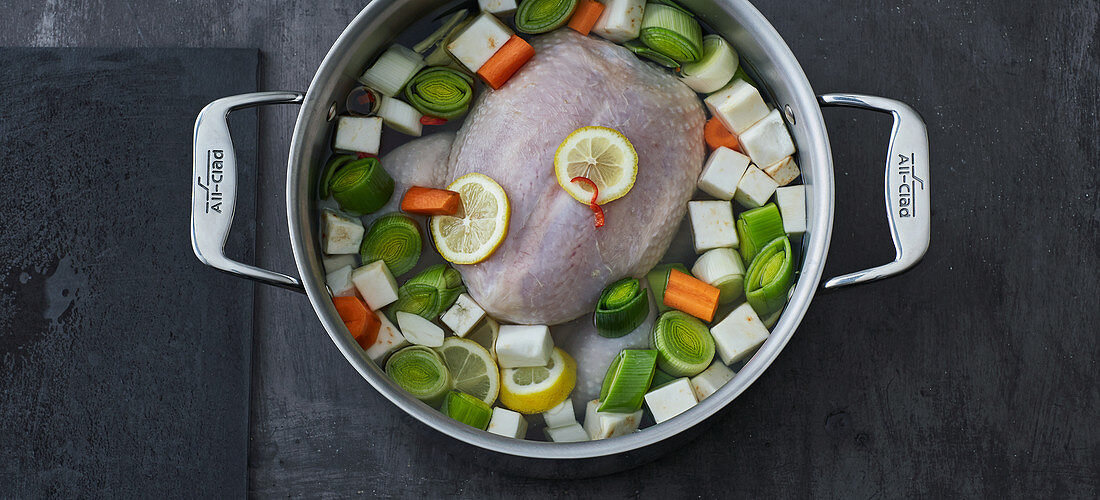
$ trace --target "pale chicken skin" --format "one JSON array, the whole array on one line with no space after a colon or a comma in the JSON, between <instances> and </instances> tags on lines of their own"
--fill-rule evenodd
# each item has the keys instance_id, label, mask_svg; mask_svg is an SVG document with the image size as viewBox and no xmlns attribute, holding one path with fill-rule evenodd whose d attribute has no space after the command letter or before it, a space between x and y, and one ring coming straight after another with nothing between
<instances>
[{"instance_id":1,"label":"pale chicken skin","mask_svg":"<svg viewBox=\"0 0 1100 500\"><path fill-rule=\"evenodd\" d=\"M620 46L564 29L532 40L536 55L500 90L483 92L458 134L450 154L450 181L474 171L490 176L505 189L511 204L511 220L507 237L494 254L480 264L457 266L472 297L494 317L506 322L554 325L591 312L604 286L625 276L642 276L652 268L666 251L690 200L704 161L704 112L696 94L671 74L644 61ZM594 124L618 130L633 143L639 158L637 181L628 194L604 206L606 225L596 229L590 208L572 198L556 181L553 159L557 147L573 130Z\"/></svg>"}]
</instances>

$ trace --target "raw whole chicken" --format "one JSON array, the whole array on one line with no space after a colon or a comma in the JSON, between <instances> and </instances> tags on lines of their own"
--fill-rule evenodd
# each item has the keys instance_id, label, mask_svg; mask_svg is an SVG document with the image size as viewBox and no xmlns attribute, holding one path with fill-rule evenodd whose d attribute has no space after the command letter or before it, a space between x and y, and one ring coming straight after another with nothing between
<instances>
[{"instance_id":1,"label":"raw whole chicken","mask_svg":"<svg viewBox=\"0 0 1100 500\"><path fill-rule=\"evenodd\" d=\"M483 92L456 137L450 156L450 181L474 171L490 176L504 188L511 204L509 234L493 255L479 264L458 266L470 294L490 315L505 322L554 325L591 312L604 286L625 276L641 276L650 270L666 251L691 198L704 161L703 127L705 119L700 100L693 91L671 74L644 61L620 46L565 29L533 39L536 55L500 90ZM576 201L557 184L552 159L559 144L574 130L591 124L617 129L631 141L639 157L637 181L628 195L604 205L606 224L595 229L591 208Z\"/></svg>"},{"instance_id":2,"label":"raw whole chicken","mask_svg":"<svg viewBox=\"0 0 1100 500\"><path fill-rule=\"evenodd\" d=\"M664 254L685 213L704 160L703 130L704 116L700 100L693 91L669 73L642 60L622 47L564 29L532 39L536 54L500 91L484 91L457 134L439 133L406 143L382 159L399 187L415 184L444 187L459 176L478 171L496 180L508 194L512 213L507 237L493 255L479 264L458 266L470 295L493 317L508 323L556 325L591 312L604 286L625 276L643 277ZM552 157L561 141L577 128L592 125L608 126L626 135L638 153L640 171L629 194L604 206L605 226L595 229L591 208L576 201L557 184ZM437 167L449 147L449 172Z\"/></svg>"}]
</instances>

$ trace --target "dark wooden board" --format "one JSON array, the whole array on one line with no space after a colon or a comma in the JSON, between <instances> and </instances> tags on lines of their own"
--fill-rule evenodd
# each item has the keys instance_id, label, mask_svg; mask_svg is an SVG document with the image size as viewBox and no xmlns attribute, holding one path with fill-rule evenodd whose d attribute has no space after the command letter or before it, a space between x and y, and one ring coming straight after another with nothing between
<instances>
[{"instance_id":1,"label":"dark wooden board","mask_svg":"<svg viewBox=\"0 0 1100 500\"><path fill-rule=\"evenodd\" d=\"M191 252L188 237L191 183L190 138L195 115L212 98L255 90L258 51L243 49L7 49L0 49L0 162L3 172L0 247L0 496L31 497L61 496L139 497L244 495L246 484L253 284L201 269ZM247 189L239 198L237 223L227 248L235 255L251 260L255 227L255 190ZM239 154L252 163L256 155L256 119L244 112L234 119ZM242 185L254 187L255 175L251 169L242 176Z\"/></svg>"},{"instance_id":2,"label":"dark wooden board","mask_svg":"<svg viewBox=\"0 0 1100 500\"><path fill-rule=\"evenodd\" d=\"M577 481L534 480L503 475L435 450L440 437L396 410L362 381L331 345L306 301L298 294L261 287L256 292L249 488L258 496L364 494L388 496L728 496L1095 496L1100 489L1100 439L1095 408L1100 407L1100 311L1100 211L1097 176L1098 41L1098 2L965 0L936 2L847 0L816 2L774 0L757 4L793 48L816 90L873 93L909 102L926 117L932 142L933 244L922 266L903 277L817 297L795 337L770 370L714 422L705 437L653 463L606 478ZM317 3L294 0L227 4L213 0L102 6L17 0L12 26L0 34L2 44L259 46L264 52L260 86L265 89L305 88L326 50L364 2ZM827 275L838 275L892 258L880 194L888 118L854 111L828 110L826 114L836 163L837 213ZM282 199L287 142L296 109L281 107L261 111L261 163L257 257L264 266L292 270Z\"/></svg>"}]
</instances>

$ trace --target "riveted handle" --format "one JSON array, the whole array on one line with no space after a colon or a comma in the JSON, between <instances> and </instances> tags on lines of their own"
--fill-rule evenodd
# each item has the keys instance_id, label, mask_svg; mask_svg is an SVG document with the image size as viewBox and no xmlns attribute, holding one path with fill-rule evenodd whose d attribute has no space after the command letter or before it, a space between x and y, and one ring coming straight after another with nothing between
<instances>
[{"instance_id":1,"label":"riveted handle","mask_svg":"<svg viewBox=\"0 0 1100 500\"><path fill-rule=\"evenodd\" d=\"M193 174L191 224L191 237L194 253L201 262L224 272L269 284L304 292L300 279L288 275L259 268L232 260L225 255L224 246L232 224L237 192L237 165L227 120L229 113L236 110L266 104L300 104L305 96L301 92L280 91L243 94L222 98L209 103L196 118L193 141Z\"/></svg>"},{"instance_id":2,"label":"riveted handle","mask_svg":"<svg viewBox=\"0 0 1100 500\"><path fill-rule=\"evenodd\" d=\"M887 264L829 279L824 286L829 289L869 282L896 275L916 265L925 254L930 242L930 195L929 146L926 126L918 113L908 105L892 99L855 94L828 94L819 96L820 103L825 106L840 106L867 109L891 114L894 118L885 169L885 199L887 216L896 253L895 260Z\"/></svg>"}]
</instances>

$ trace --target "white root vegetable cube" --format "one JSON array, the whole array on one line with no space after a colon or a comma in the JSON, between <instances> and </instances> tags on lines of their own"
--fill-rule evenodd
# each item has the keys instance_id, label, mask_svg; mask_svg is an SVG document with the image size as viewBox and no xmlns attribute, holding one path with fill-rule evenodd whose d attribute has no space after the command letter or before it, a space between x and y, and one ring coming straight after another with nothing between
<instances>
[{"instance_id":1,"label":"white root vegetable cube","mask_svg":"<svg viewBox=\"0 0 1100 500\"><path fill-rule=\"evenodd\" d=\"M388 355L400 349L410 345L398 328L391 323L388 319L381 311L377 311L376 314L380 322L380 327L375 342L366 352L367 356L379 366L383 366L383 362Z\"/></svg>"},{"instance_id":2,"label":"white root vegetable cube","mask_svg":"<svg viewBox=\"0 0 1100 500\"><path fill-rule=\"evenodd\" d=\"M721 200L731 200L735 195L739 181L749 166L750 160L747 156L726 147L719 147L708 158L698 182L699 189Z\"/></svg>"},{"instance_id":3,"label":"white root vegetable cube","mask_svg":"<svg viewBox=\"0 0 1100 500\"><path fill-rule=\"evenodd\" d=\"M555 442L572 442L589 441L588 435L582 426L575 422L564 427L552 428L547 428L545 432L548 438Z\"/></svg>"},{"instance_id":4,"label":"white root vegetable cube","mask_svg":"<svg viewBox=\"0 0 1100 500\"><path fill-rule=\"evenodd\" d=\"M689 201L688 210L692 230L695 252L702 253L713 248L732 247L738 247L738 242L731 204L726 201Z\"/></svg>"},{"instance_id":5,"label":"white root vegetable cube","mask_svg":"<svg viewBox=\"0 0 1100 500\"><path fill-rule=\"evenodd\" d=\"M398 287L396 281L383 260L377 260L355 270L352 274L351 280L372 311L377 311L397 300L398 296Z\"/></svg>"},{"instance_id":6,"label":"white root vegetable cube","mask_svg":"<svg viewBox=\"0 0 1100 500\"><path fill-rule=\"evenodd\" d=\"M742 359L761 345L769 337L769 332L751 306L747 303L743 303L735 309L724 319L711 329L711 333L716 345L716 349L725 364L729 365Z\"/></svg>"},{"instance_id":7,"label":"white root vegetable cube","mask_svg":"<svg viewBox=\"0 0 1100 500\"><path fill-rule=\"evenodd\" d=\"M474 329L485 316L485 311L467 294L463 293L458 298L452 307L445 312L441 317L441 321L447 326L459 337L464 337Z\"/></svg>"},{"instance_id":8,"label":"white root vegetable cube","mask_svg":"<svg viewBox=\"0 0 1100 500\"><path fill-rule=\"evenodd\" d=\"M514 13L517 8L517 4L516 0L478 0L478 3L481 10L495 15L499 17L505 17Z\"/></svg>"},{"instance_id":9,"label":"white root vegetable cube","mask_svg":"<svg viewBox=\"0 0 1100 500\"><path fill-rule=\"evenodd\" d=\"M715 360L706 370L691 378L691 384L698 402L710 396L734 377L735 373L724 364L719 361Z\"/></svg>"},{"instance_id":10,"label":"white root vegetable cube","mask_svg":"<svg viewBox=\"0 0 1100 500\"><path fill-rule=\"evenodd\" d=\"M604 10L591 31L598 36L617 43L621 43L638 37L644 15L645 0L604 0Z\"/></svg>"},{"instance_id":11,"label":"white root vegetable cube","mask_svg":"<svg viewBox=\"0 0 1100 500\"><path fill-rule=\"evenodd\" d=\"M322 252L332 255L347 254L357 254L365 231L361 221L338 214L330 210L324 210L322 214Z\"/></svg>"},{"instance_id":12,"label":"white root vegetable cube","mask_svg":"<svg viewBox=\"0 0 1100 500\"><path fill-rule=\"evenodd\" d=\"M405 337L410 343L434 348L442 346L445 335L443 329L426 319L418 315L402 311L396 312L396 318L399 327Z\"/></svg>"},{"instance_id":13,"label":"white root vegetable cube","mask_svg":"<svg viewBox=\"0 0 1100 500\"><path fill-rule=\"evenodd\" d=\"M511 30L492 14L483 12L467 25L465 29L448 44L446 48L450 54L465 66L472 72L476 73L484 63L490 59L510 38L512 34Z\"/></svg>"},{"instance_id":14,"label":"white root vegetable cube","mask_svg":"<svg viewBox=\"0 0 1100 500\"><path fill-rule=\"evenodd\" d=\"M345 266L326 275L326 283L334 297L354 296L356 291L351 279L353 271L351 266Z\"/></svg>"},{"instance_id":15,"label":"white root vegetable cube","mask_svg":"<svg viewBox=\"0 0 1100 500\"><path fill-rule=\"evenodd\" d=\"M642 409L632 413L620 413L598 412L599 400L592 400L587 405L583 427L591 440L607 439L632 433L637 430L643 415Z\"/></svg>"},{"instance_id":16,"label":"white root vegetable cube","mask_svg":"<svg viewBox=\"0 0 1100 500\"><path fill-rule=\"evenodd\" d=\"M547 411L542 414L547 428L557 428L566 426L577 423L571 398L567 398L564 402Z\"/></svg>"},{"instance_id":17,"label":"white root vegetable cube","mask_svg":"<svg viewBox=\"0 0 1100 500\"><path fill-rule=\"evenodd\" d=\"M747 208L756 208L765 205L778 186L774 180L754 165L748 168L738 184L738 189L734 199L741 205Z\"/></svg>"},{"instance_id":18,"label":"white root vegetable cube","mask_svg":"<svg viewBox=\"0 0 1100 500\"><path fill-rule=\"evenodd\" d=\"M346 266L358 267L358 263L355 254L343 254L339 255L325 255L322 260L323 268L327 274Z\"/></svg>"},{"instance_id":19,"label":"white root vegetable cube","mask_svg":"<svg viewBox=\"0 0 1100 500\"><path fill-rule=\"evenodd\" d=\"M498 337L495 344L495 348L498 365L502 368L536 367L547 366L554 346L548 327L543 325L502 325L499 330Z\"/></svg>"},{"instance_id":20,"label":"white root vegetable cube","mask_svg":"<svg viewBox=\"0 0 1100 500\"><path fill-rule=\"evenodd\" d=\"M740 79L735 79L729 85L709 95L704 102L712 114L731 132L740 135L760 120L768 116L769 110L756 87Z\"/></svg>"},{"instance_id":21,"label":"white root vegetable cube","mask_svg":"<svg viewBox=\"0 0 1100 500\"><path fill-rule=\"evenodd\" d=\"M792 182L800 176L800 170L797 164L790 155L781 160L765 167L763 171L773 178L779 186L786 186Z\"/></svg>"},{"instance_id":22,"label":"white root vegetable cube","mask_svg":"<svg viewBox=\"0 0 1100 500\"><path fill-rule=\"evenodd\" d=\"M776 195L777 206L780 210L785 232L789 234L801 234L805 232L806 228L805 184L796 186L783 187L777 188Z\"/></svg>"},{"instance_id":23,"label":"white root vegetable cube","mask_svg":"<svg viewBox=\"0 0 1100 500\"><path fill-rule=\"evenodd\" d=\"M378 155L382 128L382 118L375 116L371 117L339 116L337 123L333 148L338 151L347 152L359 152Z\"/></svg>"},{"instance_id":24,"label":"white root vegetable cube","mask_svg":"<svg viewBox=\"0 0 1100 500\"><path fill-rule=\"evenodd\" d=\"M491 419L486 432L488 432L507 437L519 439L524 439L526 436L528 424L522 414L504 408L494 407Z\"/></svg>"},{"instance_id":25,"label":"white root vegetable cube","mask_svg":"<svg viewBox=\"0 0 1100 500\"><path fill-rule=\"evenodd\" d=\"M646 394L645 399L646 404L653 415L656 423L660 423L674 417L696 405L697 401L691 385L689 379L685 377L668 383Z\"/></svg>"},{"instance_id":26,"label":"white root vegetable cube","mask_svg":"<svg viewBox=\"0 0 1100 500\"><path fill-rule=\"evenodd\" d=\"M781 160L785 157L793 155L796 151L791 137L778 110L773 110L765 117L741 133L739 137L742 148L756 165L768 166Z\"/></svg>"},{"instance_id":27,"label":"white root vegetable cube","mask_svg":"<svg viewBox=\"0 0 1100 500\"><path fill-rule=\"evenodd\" d=\"M418 137L422 135L423 125L421 121L422 117L421 113L408 103L392 97L383 96L378 110L378 114L386 125L392 129L401 133Z\"/></svg>"}]
</instances>

